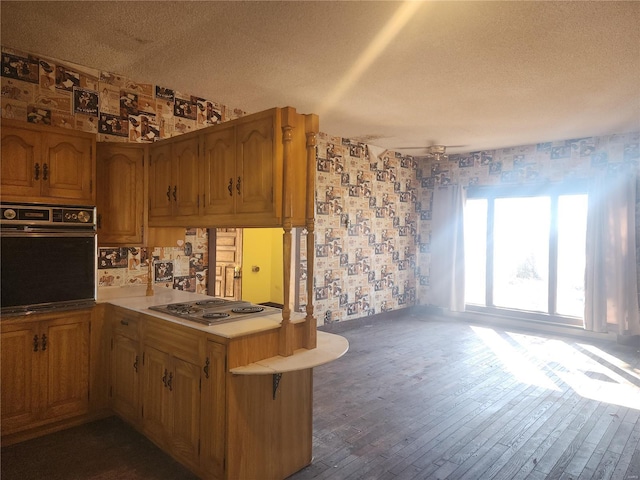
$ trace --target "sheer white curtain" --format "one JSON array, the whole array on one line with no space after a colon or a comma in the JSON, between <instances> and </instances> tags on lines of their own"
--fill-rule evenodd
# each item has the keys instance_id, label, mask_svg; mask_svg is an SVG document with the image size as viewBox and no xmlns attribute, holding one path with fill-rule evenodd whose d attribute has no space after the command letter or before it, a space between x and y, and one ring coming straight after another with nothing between
<instances>
[{"instance_id":1,"label":"sheer white curtain","mask_svg":"<svg viewBox=\"0 0 640 480\"><path fill-rule=\"evenodd\" d=\"M619 174L610 176L603 175L594 179L590 188L587 224L585 289L585 329L597 332L607 332L607 324L615 324L619 335L640 335L640 317L637 292L637 269L635 234L636 179L634 175Z\"/></svg>"},{"instance_id":2,"label":"sheer white curtain","mask_svg":"<svg viewBox=\"0 0 640 480\"><path fill-rule=\"evenodd\" d=\"M464 311L465 304L464 299L464 254L463 211L465 199L465 192L462 186L452 186L435 188L432 209L431 267L430 274L431 296L430 304L459 312Z\"/></svg>"}]
</instances>

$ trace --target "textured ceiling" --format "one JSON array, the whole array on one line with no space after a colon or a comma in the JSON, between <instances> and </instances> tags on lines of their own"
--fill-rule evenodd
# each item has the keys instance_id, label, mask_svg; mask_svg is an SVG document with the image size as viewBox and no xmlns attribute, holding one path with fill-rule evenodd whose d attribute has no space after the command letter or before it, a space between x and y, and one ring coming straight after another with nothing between
<instances>
[{"instance_id":1,"label":"textured ceiling","mask_svg":"<svg viewBox=\"0 0 640 480\"><path fill-rule=\"evenodd\" d=\"M365 141L389 149L430 144L465 145L448 151L461 152L580 137L640 130L640 2L342 2L220 2L216 1L126 2L1 1L1 45L129 76L136 81L154 83L213 100L251 113L275 106L292 106L302 113L319 113L322 132Z\"/></svg>"}]
</instances>

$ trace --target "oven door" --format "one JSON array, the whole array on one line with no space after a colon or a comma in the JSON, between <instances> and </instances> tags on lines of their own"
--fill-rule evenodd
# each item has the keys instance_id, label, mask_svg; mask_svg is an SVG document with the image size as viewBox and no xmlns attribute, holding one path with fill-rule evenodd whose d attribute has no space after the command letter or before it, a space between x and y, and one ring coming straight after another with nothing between
<instances>
[{"instance_id":1,"label":"oven door","mask_svg":"<svg viewBox=\"0 0 640 480\"><path fill-rule=\"evenodd\" d=\"M77 306L96 303L96 239L95 230L75 231L48 229L29 229L29 231L15 231L3 229L1 236L1 305L3 313L20 313L44 309Z\"/></svg>"}]
</instances>

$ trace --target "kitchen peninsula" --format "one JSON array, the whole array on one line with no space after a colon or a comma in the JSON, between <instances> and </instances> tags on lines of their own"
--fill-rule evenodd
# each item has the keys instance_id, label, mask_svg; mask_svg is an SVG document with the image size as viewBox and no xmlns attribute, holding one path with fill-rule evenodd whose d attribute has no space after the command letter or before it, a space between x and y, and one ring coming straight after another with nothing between
<instances>
[{"instance_id":1,"label":"kitchen peninsula","mask_svg":"<svg viewBox=\"0 0 640 480\"><path fill-rule=\"evenodd\" d=\"M110 396L112 409L179 461L204 478L284 478L312 462L312 367L340 358L348 348L346 338L318 331L318 345L313 349L298 348L291 356L278 355L281 316L275 314L255 315L211 326L156 311L149 307L180 302L211 301L212 297L173 290L162 289L153 296L113 298L98 306L103 310L106 331L110 332ZM302 336L305 315L292 315L296 338Z\"/></svg>"}]
</instances>

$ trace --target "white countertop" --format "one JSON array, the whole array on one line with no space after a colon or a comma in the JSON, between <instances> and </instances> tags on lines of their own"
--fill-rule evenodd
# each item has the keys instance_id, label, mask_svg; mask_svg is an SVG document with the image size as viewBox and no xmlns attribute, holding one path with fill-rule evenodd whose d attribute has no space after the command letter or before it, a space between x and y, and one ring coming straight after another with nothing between
<instances>
[{"instance_id":1,"label":"white countertop","mask_svg":"<svg viewBox=\"0 0 640 480\"><path fill-rule=\"evenodd\" d=\"M149 307L173 303L194 301L211 299L211 296L163 288L156 288L153 296L146 296L143 289L141 294L137 291L138 295L130 296L129 286L100 292L97 302L106 302L120 307L182 325L225 338L234 338L258 332L279 328L282 321L281 313L256 316L225 323L209 326L165 314L154 310L150 310ZM305 315L301 313L291 312L291 323L299 323L305 321Z\"/></svg>"},{"instance_id":2,"label":"white countertop","mask_svg":"<svg viewBox=\"0 0 640 480\"><path fill-rule=\"evenodd\" d=\"M168 304L211 299L211 296L163 288L156 288L153 296L146 296L144 289L130 289L130 287L118 287L113 289L101 290L97 302L110 304L199 330L211 334L230 339L258 332L279 328L282 320L281 313L250 317L221 324L209 326L152 310L148 307ZM239 375L257 375L281 373L311 368L330 362L344 355L349 347L348 341L343 337L325 332L317 331L317 348L309 350L302 348L294 351L293 355L287 357L279 356L272 357L244 366L231 369L231 373ZM291 323L305 322L305 314L291 312Z\"/></svg>"},{"instance_id":3,"label":"white countertop","mask_svg":"<svg viewBox=\"0 0 640 480\"><path fill-rule=\"evenodd\" d=\"M349 345L348 340L341 336L325 332L317 331L317 347L311 350L301 349L295 350L293 355L288 357L276 356L243 366L230 369L231 373L239 375L255 375L280 373L311 368L327 363L341 357L348 351Z\"/></svg>"}]
</instances>

